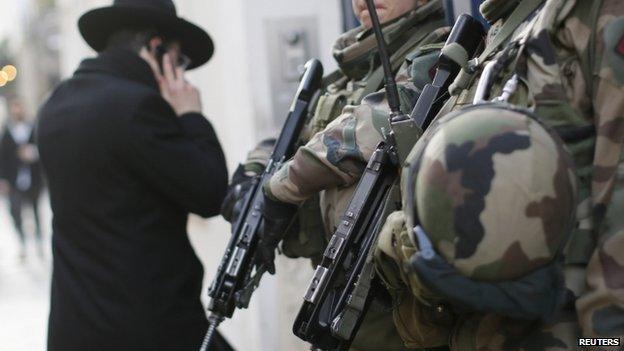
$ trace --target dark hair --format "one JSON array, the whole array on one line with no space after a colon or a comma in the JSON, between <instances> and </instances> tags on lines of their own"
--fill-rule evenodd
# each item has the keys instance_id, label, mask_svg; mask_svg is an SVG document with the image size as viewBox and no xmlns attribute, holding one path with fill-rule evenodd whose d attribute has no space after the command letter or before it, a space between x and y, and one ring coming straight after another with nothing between
<instances>
[{"instance_id":1,"label":"dark hair","mask_svg":"<svg viewBox=\"0 0 624 351\"><path fill-rule=\"evenodd\" d=\"M159 34L159 32L154 29L136 28L130 28L128 29L122 29L117 31L110 36L107 41L106 49L120 48L130 50L137 53L148 44L149 40L155 37L162 37L164 42L164 36Z\"/></svg>"}]
</instances>

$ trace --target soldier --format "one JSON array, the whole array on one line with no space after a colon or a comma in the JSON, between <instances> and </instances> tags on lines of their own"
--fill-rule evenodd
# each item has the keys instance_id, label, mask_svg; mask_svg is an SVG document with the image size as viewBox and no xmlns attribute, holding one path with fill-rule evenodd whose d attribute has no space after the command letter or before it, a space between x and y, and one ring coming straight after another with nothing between
<instances>
[{"instance_id":1,"label":"soldier","mask_svg":"<svg viewBox=\"0 0 624 351\"><path fill-rule=\"evenodd\" d=\"M417 346L448 345L453 350L576 350L579 337L615 337L621 341L624 334L624 223L621 218L624 203L624 3L616 0L589 1L577 0L488 0L480 7L485 18L493 24L486 49L478 59L468 62L451 89L452 96L434 123L413 149L402 177L404 212L394 212L385 225L377 254L378 270L405 298L394 312L401 319L406 343ZM435 345L431 345L430 335L438 335ZM435 315L423 314L432 309Z\"/></svg>"},{"instance_id":2,"label":"soldier","mask_svg":"<svg viewBox=\"0 0 624 351\"><path fill-rule=\"evenodd\" d=\"M383 87L383 73L380 61L376 58L377 44L371 29L370 19L364 0L352 0L353 9L362 25L345 33L338 38L331 50L339 69L325 77L324 82L325 88L312 109L313 113L301 138L302 145L306 143L317 133L323 131L328 124L339 116L345 106L358 106L364 97ZM394 71L398 71L405 58L421 45L428 34L445 25L443 18L442 0L385 0L376 2L380 21L387 24L384 29ZM250 152L244 164L240 165L233 176L230 188L222 209L222 215L231 222L236 201L244 194L250 178L262 172L272 150L274 139L266 139ZM292 240L290 235L284 246L285 253L290 256L312 257L322 252L324 243L305 233L314 233L322 229L318 204L318 196L313 196L303 203L299 211L299 225L302 239ZM316 243L312 246L308 239Z\"/></svg>"},{"instance_id":3,"label":"soldier","mask_svg":"<svg viewBox=\"0 0 624 351\"><path fill-rule=\"evenodd\" d=\"M284 164L272 179L264 187L269 197L280 202L292 204L300 204L320 193L324 233L331 235L352 191L376 145L382 140L381 128L387 127L388 108L384 92L367 95L360 104L352 103L341 109L341 114L331 117L330 123L323 113L325 99L334 99L331 90L320 98L316 112L310 123L312 131L310 140L299 149L293 159ZM440 48L448 32L448 28L442 27L443 9L440 1L433 1L411 12L406 18L423 18L422 22L417 24L417 33L411 36L409 40L419 39L408 52L403 54L402 59L405 63L399 70L396 77L398 83L404 111L411 109L421 89L430 79L430 73L434 65ZM359 1L354 1L354 9L364 21L366 11L357 8ZM366 31L370 36L371 42L375 45L375 40L370 31ZM379 67L379 76L383 75Z\"/></svg>"},{"instance_id":4,"label":"soldier","mask_svg":"<svg viewBox=\"0 0 624 351\"><path fill-rule=\"evenodd\" d=\"M353 0L353 8L363 25L339 37L333 50L340 67L340 78L329 85L319 99L314 113L302 138L307 143L299 149L293 159L287 162L263 188L271 201L263 208L268 228L264 230L259 244L264 255L264 263L273 268L274 250L283 237L282 250L288 257L310 257L314 261L322 254L328 236L332 234L340 217L369 158L382 137L382 128L388 128L388 108L384 93L371 94L382 86L383 72L376 56L377 43L372 32L365 1ZM402 64L397 74L403 110L410 110L424 85L429 82L439 51L448 33L444 20L442 0L428 1L385 1L378 4L380 20L387 23L384 29L392 53L391 61L395 70ZM405 347L393 327L392 315L376 302L369 312L353 344L355 350L404 350ZM244 192L244 174L256 174L262 170L271 148L271 142L265 142L251 152L246 163L237 170L232 189L224 207L226 216L230 215L234 207L232 202ZM282 234L295 205L298 205L298 230L291 230L284 239Z\"/></svg>"}]
</instances>

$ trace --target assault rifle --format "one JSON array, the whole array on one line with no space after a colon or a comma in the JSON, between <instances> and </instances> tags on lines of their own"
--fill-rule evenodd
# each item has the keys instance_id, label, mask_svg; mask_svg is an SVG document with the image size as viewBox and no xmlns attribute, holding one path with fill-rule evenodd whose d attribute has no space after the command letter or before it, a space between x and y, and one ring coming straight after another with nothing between
<instances>
[{"instance_id":1,"label":"assault rifle","mask_svg":"<svg viewBox=\"0 0 624 351\"><path fill-rule=\"evenodd\" d=\"M201 351L207 350L217 327L225 318L231 318L236 308L247 308L253 292L257 287L262 276L266 271L267 267L254 265L258 240L258 232L263 220L260 211L265 200L262 185L279 169L281 164L292 157L296 150L298 140L307 117L311 101L316 93L320 89L323 75L323 67L318 60L314 59L307 62L303 76L288 115L270 158L263 174L253 179L251 188L246 194L240 215L232 227L232 236L220 263L215 277L209 290L210 302L208 308L210 312L209 321L209 328L202 344Z\"/></svg>"},{"instance_id":2,"label":"assault rifle","mask_svg":"<svg viewBox=\"0 0 624 351\"><path fill-rule=\"evenodd\" d=\"M390 200L392 190L398 178L400 165L420 134L431 122L441 108L448 95L448 88L462 66L451 58L461 56L467 59L473 57L481 47L485 33L481 24L468 15L462 15L458 19L439 57L437 70L433 82L425 87L416 104L411 116L407 116L400 111L398 92L391 71L386 69L386 92L389 106L391 110L390 119L391 130L377 147L369 161L338 227L331 238L304 297L304 301L293 326L293 332L300 338L311 343L314 349L337 351L348 350L376 293L377 280L372 262L372 252L382 226L393 205ZM381 62L385 68L389 68L388 54L372 0L366 0L378 43ZM404 140L411 134L410 143L397 142L397 136Z\"/></svg>"}]
</instances>

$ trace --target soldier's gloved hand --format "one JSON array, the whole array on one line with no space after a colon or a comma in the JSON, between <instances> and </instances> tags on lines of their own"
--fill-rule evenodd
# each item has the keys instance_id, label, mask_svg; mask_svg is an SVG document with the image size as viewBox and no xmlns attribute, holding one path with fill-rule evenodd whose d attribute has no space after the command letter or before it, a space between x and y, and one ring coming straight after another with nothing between
<instances>
[{"instance_id":1,"label":"soldier's gloved hand","mask_svg":"<svg viewBox=\"0 0 624 351\"><path fill-rule=\"evenodd\" d=\"M253 177L246 174L245 170L243 165L239 165L233 176L225 198L221 207L221 214L229 223L235 223L242 209L243 204L243 200L252 185Z\"/></svg>"},{"instance_id":2,"label":"soldier's gloved hand","mask_svg":"<svg viewBox=\"0 0 624 351\"><path fill-rule=\"evenodd\" d=\"M263 222L259 231L259 240L255 260L256 266L264 266L270 274L275 274L275 268L274 261L275 259L275 251L279 243L283 238L288 228L292 223L297 210L297 206L292 204L282 202L273 200L265 195L265 202L262 209Z\"/></svg>"},{"instance_id":3,"label":"soldier's gloved hand","mask_svg":"<svg viewBox=\"0 0 624 351\"><path fill-rule=\"evenodd\" d=\"M447 298L453 305L461 310L473 312L495 313L519 319L535 320L540 319L546 321L550 320L559 309L568 302L571 297L564 285L564 280L560 262L554 262L538 269L527 275L512 281L492 282L476 281L465 276L436 253L428 256L417 253L411 258L409 269L416 272L425 285L438 294Z\"/></svg>"}]
</instances>

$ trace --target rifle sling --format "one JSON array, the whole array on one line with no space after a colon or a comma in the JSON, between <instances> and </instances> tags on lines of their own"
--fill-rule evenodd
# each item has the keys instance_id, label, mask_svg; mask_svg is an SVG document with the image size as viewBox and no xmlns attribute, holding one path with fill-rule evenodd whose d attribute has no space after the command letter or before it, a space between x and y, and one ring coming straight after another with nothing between
<instances>
[{"instance_id":1,"label":"rifle sling","mask_svg":"<svg viewBox=\"0 0 624 351\"><path fill-rule=\"evenodd\" d=\"M489 45L487 45L481 55L474 61L476 65L475 67L480 65L492 55L503 43L507 41L524 21L536 10L540 7L545 0L523 0L516 8L508 18L498 32Z\"/></svg>"},{"instance_id":2,"label":"rifle sling","mask_svg":"<svg viewBox=\"0 0 624 351\"><path fill-rule=\"evenodd\" d=\"M391 63L392 71L395 72L398 70L405 60L405 56L412 50L414 50L414 46L421 41L434 30L443 26L445 21L441 20L437 20L426 24L418 28L404 45L399 48L391 57ZM367 80L368 83L365 88L361 96L364 97L382 88L384 79L383 67L381 65L372 72Z\"/></svg>"}]
</instances>

